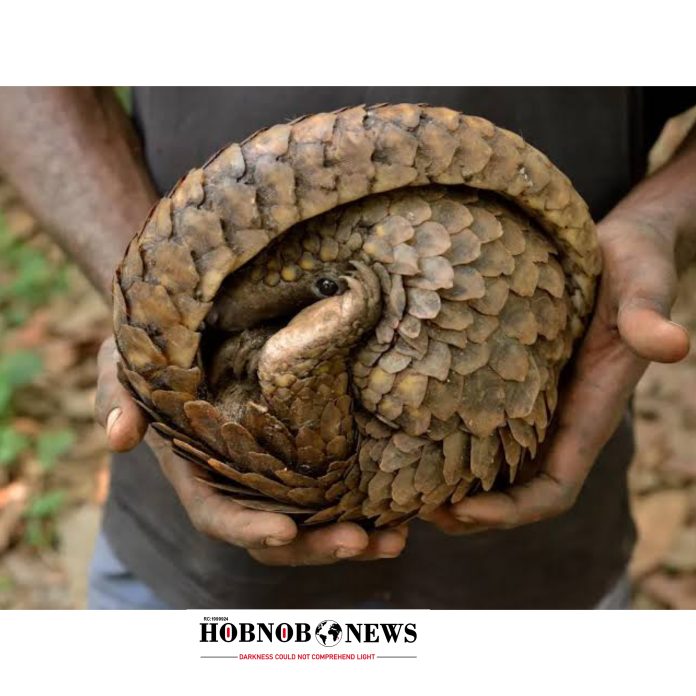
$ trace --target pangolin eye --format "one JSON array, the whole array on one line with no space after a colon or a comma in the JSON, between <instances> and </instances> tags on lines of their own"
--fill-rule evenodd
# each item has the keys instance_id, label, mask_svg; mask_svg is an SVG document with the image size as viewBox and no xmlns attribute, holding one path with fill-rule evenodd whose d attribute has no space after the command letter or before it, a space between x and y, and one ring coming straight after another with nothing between
<instances>
[{"instance_id":1,"label":"pangolin eye","mask_svg":"<svg viewBox=\"0 0 696 696\"><path fill-rule=\"evenodd\" d=\"M337 282L330 278L323 277L316 280L315 286L318 293L323 296L328 297L335 295L339 292L339 286Z\"/></svg>"}]
</instances>

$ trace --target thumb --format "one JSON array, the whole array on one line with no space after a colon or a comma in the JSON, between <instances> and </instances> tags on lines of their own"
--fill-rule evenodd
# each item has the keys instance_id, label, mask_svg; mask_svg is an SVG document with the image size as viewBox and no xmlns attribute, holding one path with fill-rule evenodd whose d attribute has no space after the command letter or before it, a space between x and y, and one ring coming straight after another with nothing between
<instances>
[{"instance_id":1,"label":"thumb","mask_svg":"<svg viewBox=\"0 0 696 696\"><path fill-rule=\"evenodd\" d=\"M143 413L128 391L120 383L117 373L117 354L114 339L110 338L103 343L98 355L98 379L95 403L95 416L97 421L105 427L109 449L116 452L127 451L135 447L142 439L147 429L147 422Z\"/></svg>"},{"instance_id":2,"label":"thumb","mask_svg":"<svg viewBox=\"0 0 696 696\"><path fill-rule=\"evenodd\" d=\"M626 218L619 213L612 213L597 227L604 259L604 271L600 289L599 305L604 294L616 312L616 324L623 343L643 360L671 363L683 359L689 352L689 336L685 328L670 320L670 311L676 295L677 281L674 238L663 232L661 223L652 224L649 219L641 218L638 222L633 214Z\"/></svg>"},{"instance_id":3,"label":"thumb","mask_svg":"<svg viewBox=\"0 0 696 696\"><path fill-rule=\"evenodd\" d=\"M684 327L670 320L670 313L672 301L672 292L675 282L673 272L660 273L659 265L655 264L650 270L634 276L619 301L617 320L618 331L622 339L638 356L647 360L668 363L680 361L688 354L690 346L689 334Z\"/></svg>"}]
</instances>

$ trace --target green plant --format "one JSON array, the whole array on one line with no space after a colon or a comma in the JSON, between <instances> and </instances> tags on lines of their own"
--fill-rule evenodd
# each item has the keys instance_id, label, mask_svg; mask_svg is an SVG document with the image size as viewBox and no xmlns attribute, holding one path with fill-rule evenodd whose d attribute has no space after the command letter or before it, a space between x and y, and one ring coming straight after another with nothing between
<instances>
[{"instance_id":1,"label":"green plant","mask_svg":"<svg viewBox=\"0 0 696 696\"><path fill-rule=\"evenodd\" d=\"M44 306L56 294L67 289L67 263L44 251L40 240L20 239L9 227L6 219L0 209L0 467L9 467L11 476L21 475L20 464L28 455L36 458L43 473L48 474L54 469L59 458L69 450L76 438L70 429L56 428L34 434L31 429L18 428L14 398L18 391L35 381L44 370L43 360L37 351L9 349L3 339L6 330L20 328L40 306ZM26 544L38 550L53 545L57 539L55 519L64 506L66 496L63 491L48 489L32 498L24 514L24 536ZM44 485L50 482L39 480ZM0 592L4 589L0 581Z\"/></svg>"},{"instance_id":2,"label":"green plant","mask_svg":"<svg viewBox=\"0 0 696 696\"><path fill-rule=\"evenodd\" d=\"M9 229L4 216L0 210L0 287L0 320L4 329L21 325L29 316L33 310L42 305L57 292L63 291L67 287L65 262L51 262L42 251L34 246L16 238Z\"/></svg>"},{"instance_id":3,"label":"green plant","mask_svg":"<svg viewBox=\"0 0 696 696\"><path fill-rule=\"evenodd\" d=\"M25 514L26 524L24 534L25 540L28 545L38 549L46 548L53 545L56 539L55 518L62 508L65 502L65 492L58 490L47 492L36 497L32 500Z\"/></svg>"},{"instance_id":4,"label":"green plant","mask_svg":"<svg viewBox=\"0 0 696 696\"><path fill-rule=\"evenodd\" d=\"M20 388L34 381L44 368L40 356L30 351L19 351L0 357L0 466L12 466L21 455L30 451L34 452L44 472L50 472L55 466L59 457L66 453L74 443L75 437L70 429L55 429L42 432L36 436L28 436L16 430L12 424L12 396Z\"/></svg>"},{"instance_id":5,"label":"green plant","mask_svg":"<svg viewBox=\"0 0 696 696\"><path fill-rule=\"evenodd\" d=\"M121 86L117 87L114 87L117 96L124 110L130 115L132 112L132 88L127 86Z\"/></svg>"},{"instance_id":6,"label":"green plant","mask_svg":"<svg viewBox=\"0 0 696 696\"><path fill-rule=\"evenodd\" d=\"M34 245L18 239L13 235L0 210L0 330L14 328L24 323L34 310L48 301L53 295L66 287L66 267L63 262L50 260L46 254ZM3 354L0 344L0 466L11 467L27 452L34 451L44 471L50 471L55 465L57 459L73 444L74 436L69 430L59 430L42 433L37 437L30 437L14 429L12 400L17 391L34 381L43 372L43 361L37 352L29 350L16 350Z\"/></svg>"},{"instance_id":7,"label":"green plant","mask_svg":"<svg viewBox=\"0 0 696 696\"><path fill-rule=\"evenodd\" d=\"M31 448L31 441L27 436L14 430L11 423L11 403L12 397L16 390L33 381L43 369L43 365L39 355L29 351L19 351L0 357L0 466L8 466L13 464L20 455Z\"/></svg>"},{"instance_id":8,"label":"green plant","mask_svg":"<svg viewBox=\"0 0 696 696\"><path fill-rule=\"evenodd\" d=\"M54 468L58 458L69 450L75 440L75 436L72 431L65 429L42 432L36 439L36 453L42 469L46 472L50 471Z\"/></svg>"},{"instance_id":9,"label":"green plant","mask_svg":"<svg viewBox=\"0 0 696 696\"><path fill-rule=\"evenodd\" d=\"M0 595L3 593L9 593L14 587L14 582L11 576L4 574L0 574Z\"/></svg>"},{"instance_id":10,"label":"green plant","mask_svg":"<svg viewBox=\"0 0 696 696\"><path fill-rule=\"evenodd\" d=\"M43 370L43 363L39 355L31 351L17 351L0 357L0 418L7 414L13 393L19 388L32 382Z\"/></svg>"},{"instance_id":11,"label":"green plant","mask_svg":"<svg viewBox=\"0 0 696 696\"><path fill-rule=\"evenodd\" d=\"M0 466L10 466L25 452L31 449L32 443L29 437L15 430L12 425L12 397L16 390L31 382L41 373L43 366L40 356L30 351L18 351L0 357Z\"/></svg>"},{"instance_id":12,"label":"green plant","mask_svg":"<svg viewBox=\"0 0 696 696\"><path fill-rule=\"evenodd\" d=\"M24 452L31 448L31 444L29 438L22 434L17 432L10 426L0 426L0 466L7 466L11 464Z\"/></svg>"}]
</instances>

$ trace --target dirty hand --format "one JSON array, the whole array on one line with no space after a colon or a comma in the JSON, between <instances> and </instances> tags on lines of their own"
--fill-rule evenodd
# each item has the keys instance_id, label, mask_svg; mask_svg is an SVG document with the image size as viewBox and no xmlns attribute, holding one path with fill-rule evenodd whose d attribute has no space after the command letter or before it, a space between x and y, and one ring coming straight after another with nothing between
<instances>
[{"instance_id":1,"label":"dirty hand","mask_svg":"<svg viewBox=\"0 0 696 696\"><path fill-rule=\"evenodd\" d=\"M95 410L97 420L105 427L109 448L115 452L129 451L144 439L156 455L164 473L174 488L194 527L199 531L212 537L246 549L259 562L270 565L322 565L336 562L341 559L368 560L397 557L406 544L407 529L403 527L369 534L354 523L340 523L308 531L300 530L288 515L249 510L196 479L197 468L186 460L174 454L168 444L153 430L148 428L144 415L117 377L117 352L113 337L102 343L98 362L99 374Z\"/></svg>"},{"instance_id":2,"label":"dirty hand","mask_svg":"<svg viewBox=\"0 0 696 696\"><path fill-rule=\"evenodd\" d=\"M619 424L631 394L650 361L669 363L683 359L689 352L689 336L683 327L670 321L670 310L675 298L677 279L675 260L676 235L658 219L652 222L642 216L623 213L618 209L599 225L598 230L604 265L595 314L571 366L569 380L561 395L557 412L557 427L545 452L541 471L527 483L505 491L479 494L453 505L440 508L428 518L445 532L455 534L514 527L556 516L572 507L599 453Z\"/></svg>"}]
</instances>

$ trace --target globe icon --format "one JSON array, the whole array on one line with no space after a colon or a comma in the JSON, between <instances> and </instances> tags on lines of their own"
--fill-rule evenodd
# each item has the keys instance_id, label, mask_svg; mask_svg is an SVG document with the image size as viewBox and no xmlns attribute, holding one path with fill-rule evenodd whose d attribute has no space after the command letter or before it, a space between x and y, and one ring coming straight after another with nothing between
<instances>
[{"instance_id":1,"label":"globe icon","mask_svg":"<svg viewBox=\"0 0 696 696\"><path fill-rule=\"evenodd\" d=\"M342 628L338 623L332 620L324 620L319 623L315 630L315 639L324 647L332 647L338 644L342 638Z\"/></svg>"}]
</instances>

